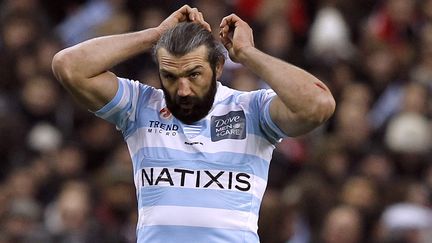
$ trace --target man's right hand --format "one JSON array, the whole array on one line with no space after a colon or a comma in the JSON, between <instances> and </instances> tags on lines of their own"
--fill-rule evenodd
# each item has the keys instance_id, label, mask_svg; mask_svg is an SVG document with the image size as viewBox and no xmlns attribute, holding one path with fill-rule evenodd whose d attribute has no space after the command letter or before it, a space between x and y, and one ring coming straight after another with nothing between
<instances>
[{"instance_id":1,"label":"man's right hand","mask_svg":"<svg viewBox=\"0 0 432 243\"><path fill-rule=\"evenodd\" d=\"M93 111L97 111L110 101L115 95L118 89L118 83L117 76L113 73L109 71L112 67L134 56L149 50L164 32L181 22L189 21L200 24L210 31L210 25L204 21L202 14L195 8L185 5L173 13L161 23L158 27L130 33L100 37L91 39L71 47L65 49L56 54L53 60L52 66L54 75L77 100L89 109Z\"/></svg>"},{"instance_id":2,"label":"man's right hand","mask_svg":"<svg viewBox=\"0 0 432 243\"><path fill-rule=\"evenodd\" d=\"M206 29L209 31L211 31L210 25L204 20L203 15L197 8L192 8L187 5L185 5L181 7L181 8L174 12L167 18L156 28L158 31L160 35L161 35L167 31L167 30L172 28L179 23L188 21L197 23L201 25Z\"/></svg>"}]
</instances>

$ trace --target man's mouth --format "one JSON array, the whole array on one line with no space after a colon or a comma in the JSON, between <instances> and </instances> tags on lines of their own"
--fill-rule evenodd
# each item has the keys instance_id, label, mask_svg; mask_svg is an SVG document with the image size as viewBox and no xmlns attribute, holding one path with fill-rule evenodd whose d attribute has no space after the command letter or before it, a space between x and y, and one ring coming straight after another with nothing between
<instances>
[{"instance_id":1,"label":"man's mouth","mask_svg":"<svg viewBox=\"0 0 432 243\"><path fill-rule=\"evenodd\" d=\"M186 110L191 110L193 107L193 103L189 102L183 102L185 103L180 103L179 105L181 109Z\"/></svg>"},{"instance_id":2,"label":"man's mouth","mask_svg":"<svg viewBox=\"0 0 432 243\"><path fill-rule=\"evenodd\" d=\"M178 106L179 104L180 108L185 109L192 109L193 107L194 102L191 101L193 100L187 99L183 99L178 101Z\"/></svg>"}]
</instances>

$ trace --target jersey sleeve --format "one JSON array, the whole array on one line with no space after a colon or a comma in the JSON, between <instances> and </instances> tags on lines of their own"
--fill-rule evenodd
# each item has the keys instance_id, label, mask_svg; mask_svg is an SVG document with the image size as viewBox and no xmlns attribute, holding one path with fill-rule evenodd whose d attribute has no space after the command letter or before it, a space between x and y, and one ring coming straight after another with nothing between
<instances>
[{"instance_id":1,"label":"jersey sleeve","mask_svg":"<svg viewBox=\"0 0 432 243\"><path fill-rule=\"evenodd\" d=\"M142 105L146 105L154 89L150 86L142 84L140 82L122 78L118 78L118 89L114 98L110 101L102 108L95 112L95 115L107 121L116 125L117 129L122 131L125 136L126 136L133 126L135 122L137 117L138 107Z\"/></svg>"},{"instance_id":2,"label":"jersey sleeve","mask_svg":"<svg viewBox=\"0 0 432 243\"><path fill-rule=\"evenodd\" d=\"M256 101L257 109L259 112L259 122L260 128L270 142L274 144L275 143L280 142L283 138L288 137L274 122L271 118L270 113L270 106L272 99L277 95L274 91L270 89L266 90L260 90L257 94Z\"/></svg>"}]
</instances>

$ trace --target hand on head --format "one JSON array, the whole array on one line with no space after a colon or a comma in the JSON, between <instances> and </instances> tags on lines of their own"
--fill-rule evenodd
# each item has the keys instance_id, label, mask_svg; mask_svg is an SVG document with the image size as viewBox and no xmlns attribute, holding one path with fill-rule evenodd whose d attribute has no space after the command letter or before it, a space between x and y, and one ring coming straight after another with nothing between
<instances>
[{"instance_id":1,"label":"hand on head","mask_svg":"<svg viewBox=\"0 0 432 243\"><path fill-rule=\"evenodd\" d=\"M231 60L237 62L240 54L240 52L243 48L254 47L254 43L252 29L248 24L235 14L230 15L223 18L220 24L220 30L219 34L221 39L221 41L228 51L230 56Z\"/></svg>"},{"instance_id":2,"label":"hand on head","mask_svg":"<svg viewBox=\"0 0 432 243\"><path fill-rule=\"evenodd\" d=\"M236 62L238 62L240 53L243 48L254 47L254 43L252 29L248 24L235 14L232 14L223 18L220 24L220 31L219 33L221 41L228 51L231 59ZM160 34L161 34L179 23L188 21L197 23L201 25L210 32L211 30L210 25L205 21L202 13L196 8L192 8L187 5L181 6L181 8L174 12L160 24L157 28Z\"/></svg>"},{"instance_id":3,"label":"hand on head","mask_svg":"<svg viewBox=\"0 0 432 243\"><path fill-rule=\"evenodd\" d=\"M197 23L203 26L203 27L209 31L211 31L211 28L209 24L204 20L203 15L197 8L191 8L191 7L187 5L185 5L181 7L181 8L174 12L159 25L158 28L160 34L164 33L164 32L173 27L177 24L179 23L188 21Z\"/></svg>"}]
</instances>

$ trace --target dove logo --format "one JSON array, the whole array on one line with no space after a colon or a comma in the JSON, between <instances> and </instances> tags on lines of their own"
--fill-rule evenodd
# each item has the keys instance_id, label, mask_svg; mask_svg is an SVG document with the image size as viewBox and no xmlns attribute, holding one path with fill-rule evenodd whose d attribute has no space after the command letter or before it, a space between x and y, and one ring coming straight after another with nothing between
<instances>
[{"instance_id":1,"label":"dove logo","mask_svg":"<svg viewBox=\"0 0 432 243\"><path fill-rule=\"evenodd\" d=\"M232 111L227 114L220 116L211 116L211 140L214 142L225 139L245 139L246 135L246 120L245 115L243 111Z\"/></svg>"}]
</instances>

